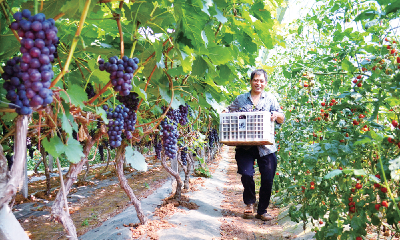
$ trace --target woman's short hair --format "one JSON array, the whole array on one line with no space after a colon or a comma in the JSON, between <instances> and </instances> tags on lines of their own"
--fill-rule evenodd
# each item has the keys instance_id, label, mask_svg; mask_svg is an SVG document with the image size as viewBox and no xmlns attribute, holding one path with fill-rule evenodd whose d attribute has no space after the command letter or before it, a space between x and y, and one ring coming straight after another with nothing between
<instances>
[{"instance_id":1,"label":"woman's short hair","mask_svg":"<svg viewBox=\"0 0 400 240\"><path fill-rule=\"evenodd\" d=\"M261 69L258 69L254 70L251 74L251 79L249 80L253 80L254 76L257 75L264 75L265 79L266 82L267 80L267 72L265 70Z\"/></svg>"}]
</instances>

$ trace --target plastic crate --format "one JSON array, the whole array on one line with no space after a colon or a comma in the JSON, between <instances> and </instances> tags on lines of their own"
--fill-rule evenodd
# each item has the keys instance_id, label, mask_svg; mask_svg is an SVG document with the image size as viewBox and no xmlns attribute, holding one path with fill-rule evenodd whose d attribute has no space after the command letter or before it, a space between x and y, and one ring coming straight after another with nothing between
<instances>
[{"instance_id":1,"label":"plastic crate","mask_svg":"<svg viewBox=\"0 0 400 240\"><path fill-rule=\"evenodd\" d=\"M224 144L232 146L245 145L270 145L274 144L274 122L271 122L271 112L236 112L234 113L220 113L220 142Z\"/></svg>"}]
</instances>

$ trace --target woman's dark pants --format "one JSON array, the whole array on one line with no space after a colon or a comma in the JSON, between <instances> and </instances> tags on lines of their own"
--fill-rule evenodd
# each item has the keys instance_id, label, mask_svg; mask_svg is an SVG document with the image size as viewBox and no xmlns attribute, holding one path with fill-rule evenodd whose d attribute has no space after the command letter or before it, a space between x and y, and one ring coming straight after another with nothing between
<instances>
[{"instance_id":1,"label":"woman's dark pants","mask_svg":"<svg viewBox=\"0 0 400 240\"><path fill-rule=\"evenodd\" d=\"M243 200L246 205L250 204L254 204L256 202L255 183L253 177L255 171L253 165L256 158L257 162L261 176L261 185L259 193L259 202L258 206L257 213L261 215L267 212L267 208L269 204L271 195L272 187L277 165L277 159L275 153L273 153L260 157L258 149L256 146L254 146L247 150L241 147L237 147L236 150L235 158L237 162L238 169L238 173L242 175L241 179L244 189L243 196Z\"/></svg>"}]
</instances>

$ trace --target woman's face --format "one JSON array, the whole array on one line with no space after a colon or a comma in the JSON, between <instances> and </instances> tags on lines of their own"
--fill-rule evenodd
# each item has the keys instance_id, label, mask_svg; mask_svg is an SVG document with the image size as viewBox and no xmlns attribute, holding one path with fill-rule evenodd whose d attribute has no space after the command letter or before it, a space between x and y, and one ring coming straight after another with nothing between
<instances>
[{"instance_id":1,"label":"woman's face","mask_svg":"<svg viewBox=\"0 0 400 240\"><path fill-rule=\"evenodd\" d=\"M266 85L266 81L264 75L265 74L260 74L262 75L254 75L253 79L251 80L250 81L251 85L251 89L252 93L256 94L260 94L264 89Z\"/></svg>"}]
</instances>

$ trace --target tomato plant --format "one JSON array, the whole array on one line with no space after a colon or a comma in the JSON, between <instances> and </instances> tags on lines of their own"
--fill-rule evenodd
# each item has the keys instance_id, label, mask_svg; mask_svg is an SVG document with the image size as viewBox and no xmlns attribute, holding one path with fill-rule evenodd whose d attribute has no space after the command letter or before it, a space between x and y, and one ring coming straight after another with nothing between
<instances>
[{"instance_id":1,"label":"tomato plant","mask_svg":"<svg viewBox=\"0 0 400 240\"><path fill-rule=\"evenodd\" d=\"M394 232L398 232L398 223L400 219L399 200L399 145L400 139L398 125L400 113L400 100L398 92L400 85L399 63L397 61L398 30L389 24L399 18L399 6L395 1L366 3L355 1L323 1L315 4L307 16L292 24L287 31L287 48L277 48L277 52L267 64L276 65L272 76L276 89L280 93L282 104L286 110L286 120L277 135L281 147L279 153L280 159L279 166L280 176L274 184L284 202L301 204L300 208L291 207L289 213L293 221L309 221L309 217L324 222L324 226L315 226L317 239L359 239L366 235L366 226L370 225L378 232L383 223L387 223ZM309 84L300 84L296 83L305 81Z\"/></svg>"}]
</instances>

